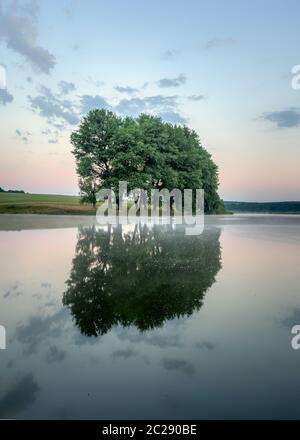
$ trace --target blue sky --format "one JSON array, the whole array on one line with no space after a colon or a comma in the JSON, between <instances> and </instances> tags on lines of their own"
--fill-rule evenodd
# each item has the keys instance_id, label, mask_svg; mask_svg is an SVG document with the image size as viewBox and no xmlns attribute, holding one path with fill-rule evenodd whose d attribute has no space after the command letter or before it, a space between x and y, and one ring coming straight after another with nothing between
<instances>
[{"instance_id":1,"label":"blue sky","mask_svg":"<svg viewBox=\"0 0 300 440\"><path fill-rule=\"evenodd\" d=\"M300 128L300 91L293 90L291 68L300 63L300 33L299 29L300 3L294 0L226 1L147 1L126 0L112 1L70 0L16 1L0 0L0 63L6 67L7 89L0 89L0 145L1 149L0 186L7 188L21 188L31 192L63 193L74 194L78 193L77 180L69 137L86 111L95 107L105 107L124 115L136 115L142 111L160 115L163 119L176 123L185 123L198 132L202 142L219 166L221 196L228 200L300 200L299 164L300 160L299 132Z\"/></svg>"}]
</instances>

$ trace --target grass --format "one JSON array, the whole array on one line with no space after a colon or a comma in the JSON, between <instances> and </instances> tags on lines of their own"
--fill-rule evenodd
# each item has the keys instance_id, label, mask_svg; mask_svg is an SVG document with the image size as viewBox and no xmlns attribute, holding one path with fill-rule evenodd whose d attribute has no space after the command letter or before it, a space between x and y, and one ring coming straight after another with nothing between
<instances>
[{"instance_id":1,"label":"grass","mask_svg":"<svg viewBox=\"0 0 300 440\"><path fill-rule=\"evenodd\" d=\"M40 194L28 194L6 193L0 193L0 204L7 203L15 203L13 204L20 203L61 203L67 205L74 205L79 204L79 196L54 195Z\"/></svg>"},{"instance_id":2,"label":"grass","mask_svg":"<svg viewBox=\"0 0 300 440\"><path fill-rule=\"evenodd\" d=\"M84 205L80 204L78 196L53 195L41 194L24 194L4 193L0 193L0 213L13 213L20 214L18 213L29 214L61 214L94 215L95 211L91 204Z\"/></svg>"},{"instance_id":3,"label":"grass","mask_svg":"<svg viewBox=\"0 0 300 440\"><path fill-rule=\"evenodd\" d=\"M28 194L6 193L0 193L0 214L31 214L76 215L96 215L96 210L99 205L94 210L92 204L80 204L80 200L79 196L52 195L42 194ZM128 209L134 202L128 202Z\"/></svg>"}]
</instances>

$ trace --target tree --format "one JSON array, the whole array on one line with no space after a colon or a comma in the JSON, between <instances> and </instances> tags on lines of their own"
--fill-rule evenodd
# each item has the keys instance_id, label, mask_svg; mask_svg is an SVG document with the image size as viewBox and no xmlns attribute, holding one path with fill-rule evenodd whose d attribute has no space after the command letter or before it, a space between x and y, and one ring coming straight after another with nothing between
<instances>
[{"instance_id":1,"label":"tree","mask_svg":"<svg viewBox=\"0 0 300 440\"><path fill-rule=\"evenodd\" d=\"M207 230L199 236L187 237L180 225L174 230L170 225L147 227L140 224L125 233L121 226L110 227L107 231L93 227L79 229L78 240L69 278L66 283L67 287L63 295L63 304L69 308L76 324L83 334L90 336L100 336L110 331L112 327L119 325L126 327L132 326L142 331L161 327L166 321L181 317L187 317L202 307L206 292L214 283L221 266L220 230L216 228Z\"/></svg>"},{"instance_id":2,"label":"tree","mask_svg":"<svg viewBox=\"0 0 300 440\"><path fill-rule=\"evenodd\" d=\"M216 213L224 211L224 206L218 194L218 170L210 155L203 147L196 132L188 128L163 122L159 117L143 114L136 119L128 117L123 119L106 110L94 110L85 117L78 130L71 135L71 141L74 147L73 153L76 159L80 190L83 202L87 201L96 204L96 192L101 188L110 188L118 194L119 181L127 181L129 191L138 188L144 189L150 193L150 189L190 189L194 190L204 188L205 213Z\"/></svg>"},{"instance_id":3,"label":"tree","mask_svg":"<svg viewBox=\"0 0 300 440\"><path fill-rule=\"evenodd\" d=\"M104 185L107 178L111 176L111 163L115 155L115 138L121 123L121 119L117 117L114 113L104 110L95 110L90 112L83 120L80 125L79 129L71 134L71 142L73 146L73 153L76 159L77 168L77 172L79 176L79 185L83 203L87 201L92 203L94 207L96 203L96 193Z\"/></svg>"}]
</instances>

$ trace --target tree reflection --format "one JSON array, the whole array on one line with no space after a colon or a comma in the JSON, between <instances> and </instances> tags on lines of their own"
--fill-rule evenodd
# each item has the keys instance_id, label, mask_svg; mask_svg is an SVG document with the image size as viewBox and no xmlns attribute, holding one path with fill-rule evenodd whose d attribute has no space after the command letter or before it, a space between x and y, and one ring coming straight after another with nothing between
<instances>
[{"instance_id":1,"label":"tree reflection","mask_svg":"<svg viewBox=\"0 0 300 440\"><path fill-rule=\"evenodd\" d=\"M206 230L200 236L185 236L183 228L157 225L151 228L141 224L133 226L131 231L124 232L121 226L113 227L109 226L108 231L94 227L80 229L70 277L67 282L67 289L63 295L63 304L69 307L76 323L83 334L91 336L103 335L116 325L135 326L142 331L161 326L166 320L190 315L202 306L205 292L214 283L216 275L221 267L220 233L218 229Z\"/></svg>"}]
</instances>

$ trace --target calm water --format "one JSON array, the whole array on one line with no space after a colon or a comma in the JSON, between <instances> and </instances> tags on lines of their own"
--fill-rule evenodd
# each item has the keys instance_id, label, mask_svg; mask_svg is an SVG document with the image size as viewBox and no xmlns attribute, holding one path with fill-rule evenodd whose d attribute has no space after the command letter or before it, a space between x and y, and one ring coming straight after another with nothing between
<instances>
[{"instance_id":1,"label":"calm water","mask_svg":"<svg viewBox=\"0 0 300 440\"><path fill-rule=\"evenodd\" d=\"M242 216L209 218L202 236L185 236L183 229L168 226L120 228L95 228L92 219L38 216L2 216L0 220L0 323L7 329L7 350L0 350L0 418L108 418L112 419L139 418L191 418L300 418L300 352L291 349L291 326L300 323L300 217Z\"/></svg>"}]
</instances>

